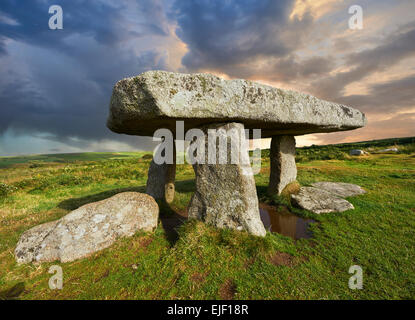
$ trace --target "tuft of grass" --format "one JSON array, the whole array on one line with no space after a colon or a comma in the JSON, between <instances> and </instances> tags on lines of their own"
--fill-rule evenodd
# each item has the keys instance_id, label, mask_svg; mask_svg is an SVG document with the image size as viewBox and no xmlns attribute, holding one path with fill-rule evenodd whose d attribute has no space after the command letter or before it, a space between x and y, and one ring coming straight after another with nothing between
<instances>
[{"instance_id":1,"label":"tuft of grass","mask_svg":"<svg viewBox=\"0 0 415 320\"><path fill-rule=\"evenodd\" d=\"M16 191L17 189L17 187L11 185L5 184L7 183L0 182L0 197L4 197Z\"/></svg>"},{"instance_id":2,"label":"tuft of grass","mask_svg":"<svg viewBox=\"0 0 415 320\"><path fill-rule=\"evenodd\" d=\"M281 193L282 196L288 198L293 194L297 194L299 191L301 186L298 181L293 181L286 186Z\"/></svg>"}]
</instances>

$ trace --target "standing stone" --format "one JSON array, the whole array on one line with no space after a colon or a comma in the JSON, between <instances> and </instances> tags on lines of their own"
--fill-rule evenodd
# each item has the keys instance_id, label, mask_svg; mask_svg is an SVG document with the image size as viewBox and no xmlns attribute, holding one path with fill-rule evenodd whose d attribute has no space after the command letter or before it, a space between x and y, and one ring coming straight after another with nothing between
<instances>
[{"instance_id":1,"label":"standing stone","mask_svg":"<svg viewBox=\"0 0 415 320\"><path fill-rule=\"evenodd\" d=\"M283 136L273 136L272 138L270 152L270 161L271 169L268 190L268 194L272 195L276 194L280 195L286 185L296 180L297 170L295 160L295 140L294 136L281 135Z\"/></svg>"},{"instance_id":2,"label":"standing stone","mask_svg":"<svg viewBox=\"0 0 415 320\"><path fill-rule=\"evenodd\" d=\"M244 133L244 128L243 124L237 123L229 123L225 124L213 124L202 128L204 135L202 139L198 139L193 142L196 146L196 150L200 150L205 149L204 157L206 164L196 163L193 166L196 178L196 190L191 200L188 211L189 218L195 218L220 228L229 228L239 230L245 230L254 235L259 236L265 236L266 232L260 217L255 181L249 161L249 155ZM222 132L218 131L219 140L225 136L226 140L226 149L227 158L224 164L220 164L218 160L215 164L208 164L209 157L208 153L208 129L222 129ZM231 155L236 149L231 147L232 140L236 136L242 140L237 149L239 156L239 163L233 163ZM219 143L215 143L216 155L220 154Z\"/></svg>"},{"instance_id":3,"label":"standing stone","mask_svg":"<svg viewBox=\"0 0 415 320\"><path fill-rule=\"evenodd\" d=\"M162 164L160 165L155 163L153 158L150 165L148 173L148 178L146 188L146 193L152 197L157 200L163 200L167 203L171 203L174 199L175 191L175 182L176 164ZM175 146L174 148L173 158L175 162Z\"/></svg>"}]
</instances>

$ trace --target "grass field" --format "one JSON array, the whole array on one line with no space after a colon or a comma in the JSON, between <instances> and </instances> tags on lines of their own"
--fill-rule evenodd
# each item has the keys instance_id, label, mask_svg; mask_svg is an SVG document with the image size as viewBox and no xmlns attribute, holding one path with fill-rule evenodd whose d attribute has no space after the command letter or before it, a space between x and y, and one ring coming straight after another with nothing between
<instances>
[{"instance_id":1,"label":"grass field","mask_svg":"<svg viewBox=\"0 0 415 320\"><path fill-rule=\"evenodd\" d=\"M261 173L255 176L260 200L271 205L285 204L298 215L316 220L312 227L313 238L294 241L277 233L267 233L266 238L257 238L241 232L217 229L195 221L187 221L180 227L178 239L165 232L162 222L153 234L139 233L130 238L117 241L114 245L87 258L68 263L53 263L16 265L13 252L20 235L26 230L41 223L57 219L83 204L103 199L120 192L130 190L144 192L150 157L142 153L94 153L0 158L0 298L39 299L371 299L415 299L415 148L412 140L401 147L399 140L394 142L359 144L360 148L380 148L397 144L402 151L397 154L377 154L351 158L346 152L355 145L312 147L298 150L298 180L303 186L318 181L334 181L356 183L368 190L367 194L348 199L357 209L348 212L317 215L291 207L285 197L268 198L265 193L268 182L269 160L264 151ZM194 189L194 174L190 165L179 165L177 170L176 197L171 208L161 208L161 218L184 211ZM59 264L63 269L63 290L49 290L49 266ZM350 265L360 265L363 269L363 290L348 289Z\"/></svg>"}]
</instances>

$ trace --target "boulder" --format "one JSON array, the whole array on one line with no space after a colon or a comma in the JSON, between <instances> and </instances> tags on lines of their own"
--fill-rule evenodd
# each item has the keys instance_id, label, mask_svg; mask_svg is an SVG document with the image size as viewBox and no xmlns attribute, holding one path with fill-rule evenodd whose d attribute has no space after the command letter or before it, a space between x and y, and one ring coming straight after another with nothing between
<instances>
[{"instance_id":1,"label":"boulder","mask_svg":"<svg viewBox=\"0 0 415 320\"><path fill-rule=\"evenodd\" d=\"M295 160L295 138L292 136L274 136L271 141L270 152L270 174L268 190L268 194L272 195L275 194L280 194L288 184L295 181L297 176L297 170Z\"/></svg>"},{"instance_id":2,"label":"boulder","mask_svg":"<svg viewBox=\"0 0 415 320\"><path fill-rule=\"evenodd\" d=\"M289 90L281 89L246 80L226 80L210 74L185 74L162 71L148 71L137 76L118 81L113 90L110 105L110 111L107 123L108 128L117 133L122 133L145 136L153 136L154 131L160 128L168 128L175 134L176 126L176 120L184 120L185 131L212 123L225 122L235 122L242 123L248 129L262 129L262 138L278 135L299 135L320 132L330 132L356 129L364 126L366 122L365 114L355 109L344 105L322 100L310 95Z\"/></svg>"},{"instance_id":3,"label":"boulder","mask_svg":"<svg viewBox=\"0 0 415 320\"><path fill-rule=\"evenodd\" d=\"M148 195L135 192L123 192L104 200L82 206L56 221L49 222L30 229L22 234L15 250L15 256L18 263L41 262L56 261L67 262L82 258L108 247L115 242L117 238L131 236L138 231L151 231L157 228L159 209L156 201Z\"/></svg>"},{"instance_id":4,"label":"boulder","mask_svg":"<svg viewBox=\"0 0 415 320\"><path fill-rule=\"evenodd\" d=\"M301 187L299 193L295 195L290 195L294 205L313 212L318 214L323 213L338 212L342 212L347 210L354 209L354 207L351 203L344 199L339 197L332 193L325 190L319 189L315 187Z\"/></svg>"},{"instance_id":5,"label":"boulder","mask_svg":"<svg viewBox=\"0 0 415 320\"><path fill-rule=\"evenodd\" d=\"M327 191L337 196L344 198L358 195L366 193L364 189L359 186L355 184L336 182L315 182L317 183L312 183L311 185L316 188Z\"/></svg>"},{"instance_id":6,"label":"boulder","mask_svg":"<svg viewBox=\"0 0 415 320\"><path fill-rule=\"evenodd\" d=\"M363 150L357 149L353 149L351 150L350 150L349 154L355 156L365 155L369 153Z\"/></svg>"},{"instance_id":7,"label":"boulder","mask_svg":"<svg viewBox=\"0 0 415 320\"><path fill-rule=\"evenodd\" d=\"M204 155L206 164L196 163L193 166L196 178L196 189L191 199L188 211L188 217L198 219L219 228L229 228L239 230L245 230L254 235L259 236L265 236L266 232L260 217L255 181L249 161L248 147L247 143L241 143L238 152L240 156L239 163L232 163L231 153L236 150L231 151L230 140L229 138L233 133L245 139L243 124L237 123L229 123L227 124L212 124L202 128L205 135L204 139L199 139L192 143L199 150L208 150L207 129L225 130L221 133L226 134L225 138L227 142L227 154L226 163L220 164L218 159L215 164L208 164L208 151ZM216 155L220 154L219 145L217 142Z\"/></svg>"},{"instance_id":8,"label":"boulder","mask_svg":"<svg viewBox=\"0 0 415 320\"><path fill-rule=\"evenodd\" d=\"M395 153L399 152L398 148L386 148L388 149L384 149L374 152L377 153Z\"/></svg>"}]
</instances>

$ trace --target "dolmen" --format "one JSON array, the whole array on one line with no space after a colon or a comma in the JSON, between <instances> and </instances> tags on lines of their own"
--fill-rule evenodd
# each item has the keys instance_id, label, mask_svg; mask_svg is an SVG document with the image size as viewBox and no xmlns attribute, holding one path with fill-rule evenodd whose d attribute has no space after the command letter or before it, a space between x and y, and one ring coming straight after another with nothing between
<instances>
[{"instance_id":1,"label":"dolmen","mask_svg":"<svg viewBox=\"0 0 415 320\"><path fill-rule=\"evenodd\" d=\"M249 162L248 144L244 132L247 128L252 131L261 129L261 138L271 138L270 159L271 168L268 190L268 194L280 194L288 184L296 180L297 171L295 161L295 136L305 134L351 130L363 127L366 123L365 115L358 110L344 105L322 100L307 94L278 88L246 80L226 80L210 74L185 74L162 71L148 71L137 76L120 80L114 87L110 103L110 111L107 123L108 128L115 133L154 137L155 132L161 128L168 130L176 137L176 148L180 142L177 138L178 123L183 124L185 133L192 129L197 129L202 139L193 139L189 144L200 148L213 146L207 142L210 130L217 130L219 142L222 135L235 135L241 138L238 151L240 157L243 161L236 163L228 161L233 151L226 143L228 156L225 162L217 162L213 163L206 161L211 150L204 155L197 157L200 161L192 163L196 178L196 190L191 200L188 210L189 218L196 218L218 227L245 230L254 235L264 236L266 232L260 218L255 182ZM148 174L147 193L156 199L171 202L174 197L175 160L169 163L156 163L153 158ZM214 151L221 153L218 142ZM176 158L176 150L170 150L171 154Z\"/></svg>"}]
</instances>

